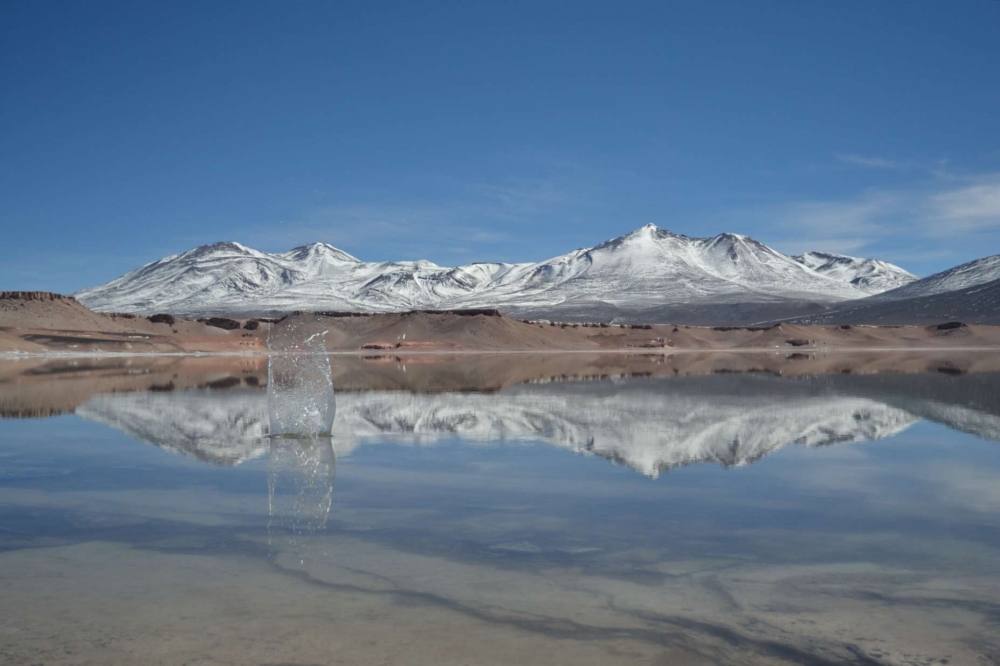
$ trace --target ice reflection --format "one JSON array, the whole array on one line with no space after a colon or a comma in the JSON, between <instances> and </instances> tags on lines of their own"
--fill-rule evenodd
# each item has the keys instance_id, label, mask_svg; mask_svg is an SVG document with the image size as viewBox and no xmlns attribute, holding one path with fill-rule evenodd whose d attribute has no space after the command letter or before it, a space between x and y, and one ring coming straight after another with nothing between
<instances>
[{"instance_id":1,"label":"ice reflection","mask_svg":"<svg viewBox=\"0 0 1000 666\"><path fill-rule=\"evenodd\" d=\"M332 503L336 459L330 434L336 411L331 369L323 341L326 332L313 317L306 315L285 320L276 324L269 334L269 346L275 352L269 359L267 396L270 440L268 479L269 534L273 547L276 535L286 535L293 546L299 535L314 533L325 528Z\"/></svg>"},{"instance_id":2,"label":"ice reflection","mask_svg":"<svg viewBox=\"0 0 1000 666\"><path fill-rule=\"evenodd\" d=\"M311 533L325 529L332 502L336 462L331 438L272 439L268 469L269 530L272 534L280 530L296 534Z\"/></svg>"}]
</instances>

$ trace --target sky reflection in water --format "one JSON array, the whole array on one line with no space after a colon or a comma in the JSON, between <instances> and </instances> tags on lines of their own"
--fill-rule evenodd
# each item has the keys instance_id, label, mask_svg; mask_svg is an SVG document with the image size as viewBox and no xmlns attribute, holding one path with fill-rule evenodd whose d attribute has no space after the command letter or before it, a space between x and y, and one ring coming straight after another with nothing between
<instances>
[{"instance_id":1,"label":"sky reflection in water","mask_svg":"<svg viewBox=\"0 0 1000 666\"><path fill-rule=\"evenodd\" d=\"M495 392L338 391L331 438L271 436L267 391L263 386L92 393L67 416L0 422L0 574L4 587L0 647L7 663L133 663L139 654L153 663L631 663L997 663L1000 620L1000 378L991 375L780 378L750 374L514 385ZM60 380L52 379L48 394L60 394Z\"/></svg>"}]
</instances>

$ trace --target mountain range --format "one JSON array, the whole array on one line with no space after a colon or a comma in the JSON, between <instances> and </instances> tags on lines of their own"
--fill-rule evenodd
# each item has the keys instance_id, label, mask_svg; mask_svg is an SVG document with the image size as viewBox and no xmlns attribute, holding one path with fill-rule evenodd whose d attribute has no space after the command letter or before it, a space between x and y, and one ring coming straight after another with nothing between
<instances>
[{"instance_id":1,"label":"mountain range","mask_svg":"<svg viewBox=\"0 0 1000 666\"><path fill-rule=\"evenodd\" d=\"M165 312L184 315L253 315L301 310L378 312L430 309L495 308L525 318L686 323L748 323L801 316L823 316L861 304L898 302L977 287L1000 278L1000 256L979 260L922 280L899 267L879 260L816 252L788 256L746 236L726 233L709 238L691 238L648 225L623 236L537 263L478 263L446 268L427 261L366 262L321 242L270 255L231 241L207 245L153 262L107 283L74 294L79 301L96 311L147 314Z\"/></svg>"},{"instance_id":2,"label":"mountain range","mask_svg":"<svg viewBox=\"0 0 1000 666\"><path fill-rule=\"evenodd\" d=\"M814 313L794 320L800 323L819 324L877 324L888 325L961 320L972 323L1000 324L1000 254L970 262L871 297L846 304L839 304L821 313Z\"/></svg>"}]
</instances>

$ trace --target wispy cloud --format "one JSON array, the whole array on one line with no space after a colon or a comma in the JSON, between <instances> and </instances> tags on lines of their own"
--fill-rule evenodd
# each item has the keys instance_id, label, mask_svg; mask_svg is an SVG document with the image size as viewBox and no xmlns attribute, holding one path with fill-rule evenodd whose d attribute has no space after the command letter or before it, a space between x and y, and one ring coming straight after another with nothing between
<instances>
[{"instance_id":1,"label":"wispy cloud","mask_svg":"<svg viewBox=\"0 0 1000 666\"><path fill-rule=\"evenodd\" d=\"M0 283L3 289L16 290L45 290L65 294L71 294L84 287L104 282L134 269L139 265L166 255L166 251L137 261L136 256L128 253L104 252L75 252L52 250L26 257L4 262L0 269Z\"/></svg>"},{"instance_id":2,"label":"wispy cloud","mask_svg":"<svg viewBox=\"0 0 1000 666\"><path fill-rule=\"evenodd\" d=\"M893 189L876 188L838 199L800 200L774 206L756 215L771 217L768 225L779 239L774 246L786 252L819 250L848 253L876 253L891 260L916 259L923 261L944 260L968 248L978 255L986 254L992 240L1000 235L1000 174L985 174L977 176L938 178L917 187ZM948 239L947 246L942 246L942 239Z\"/></svg>"},{"instance_id":3,"label":"wispy cloud","mask_svg":"<svg viewBox=\"0 0 1000 666\"><path fill-rule=\"evenodd\" d=\"M991 174L963 187L937 193L929 197L926 203L925 217L934 235L949 235L959 232L973 232L992 229L1000 229L1000 174Z\"/></svg>"},{"instance_id":4,"label":"wispy cloud","mask_svg":"<svg viewBox=\"0 0 1000 666\"><path fill-rule=\"evenodd\" d=\"M895 161L878 157L853 154L838 154L834 156L838 161L848 164L872 168L887 169L892 169L899 168L899 164Z\"/></svg>"},{"instance_id":5,"label":"wispy cloud","mask_svg":"<svg viewBox=\"0 0 1000 666\"><path fill-rule=\"evenodd\" d=\"M855 198L845 200L825 201L800 201L791 203L786 206L785 215L795 228L813 233L868 237L888 218L893 216L906 206L905 198L894 192L870 190Z\"/></svg>"},{"instance_id":6,"label":"wispy cloud","mask_svg":"<svg viewBox=\"0 0 1000 666\"><path fill-rule=\"evenodd\" d=\"M869 190L859 195L839 200L802 200L780 205L765 214L773 216L772 228L784 239L774 244L777 248L787 252L799 252L809 250L819 250L846 253L862 250L881 238L907 208L908 204L906 197L896 192Z\"/></svg>"},{"instance_id":7,"label":"wispy cloud","mask_svg":"<svg viewBox=\"0 0 1000 666\"><path fill-rule=\"evenodd\" d=\"M949 160L945 158L930 160L910 159L904 160L892 159L881 156L850 153L839 153L834 155L834 159L843 164L862 168L889 171L900 171L921 172L938 177L948 177Z\"/></svg>"},{"instance_id":8,"label":"wispy cloud","mask_svg":"<svg viewBox=\"0 0 1000 666\"><path fill-rule=\"evenodd\" d=\"M449 265L474 261L523 261L543 259L587 242L597 243L622 230L611 226L636 213L625 199L635 178L585 170L583 166L546 163L543 169L514 158L500 170L510 173L533 172L537 177L460 178L428 174L420 184L393 191L353 192L336 200L336 192L325 194L335 202L315 206L284 222L241 229L239 240L264 251L282 251L306 242L325 241L367 260L422 258ZM837 197L784 199L770 204L742 204L727 210L725 219L695 210L682 232L695 235L727 231L748 233L786 253L819 250L882 258L917 271L940 268L986 254L993 241L1000 241L1000 173L970 174L944 169L946 163L896 160L874 155L847 153L836 155L838 163L862 169L885 170L886 180L874 170L867 174L870 182L887 181L893 186L870 187ZM669 211L686 197L675 180L666 179L656 194L662 198L661 211ZM566 232L574 222L596 233L581 240ZM669 228L672 220L655 214L635 221L635 227L648 220Z\"/></svg>"},{"instance_id":9,"label":"wispy cloud","mask_svg":"<svg viewBox=\"0 0 1000 666\"><path fill-rule=\"evenodd\" d=\"M869 245L869 240L864 238L833 238L816 236L818 237L800 237L787 241L772 241L767 244L777 250L786 254L793 255L808 251L819 251L849 255L856 254L863 254L863 250Z\"/></svg>"},{"instance_id":10,"label":"wispy cloud","mask_svg":"<svg viewBox=\"0 0 1000 666\"><path fill-rule=\"evenodd\" d=\"M579 194L573 194L549 181L516 180L501 184L483 183L473 184L470 189L475 193L480 194L487 199L491 199L510 211L533 212L555 205L577 202Z\"/></svg>"},{"instance_id":11,"label":"wispy cloud","mask_svg":"<svg viewBox=\"0 0 1000 666\"><path fill-rule=\"evenodd\" d=\"M523 260L525 253L511 251L517 249L516 238L522 238L534 227L581 205L586 198L578 191L549 180L510 179L499 182L450 183L451 198L440 202L430 199L402 199L386 196L384 200L332 204L312 208L293 221L246 230L243 235L249 245L272 251L287 249L293 245L320 240L341 247L366 259L428 258L440 262L450 262L500 259L511 260L511 255Z\"/></svg>"}]
</instances>

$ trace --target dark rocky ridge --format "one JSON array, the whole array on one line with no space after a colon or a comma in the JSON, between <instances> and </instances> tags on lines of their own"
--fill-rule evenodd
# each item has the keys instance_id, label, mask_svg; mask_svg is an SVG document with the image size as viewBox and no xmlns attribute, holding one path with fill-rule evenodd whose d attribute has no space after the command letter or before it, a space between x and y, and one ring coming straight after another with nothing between
<instances>
[{"instance_id":1,"label":"dark rocky ridge","mask_svg":"<svg viewBox=\"0 0 1000 666\"><path fill-rule=\"evenodd\" d=\"M890 300L882 296L871 297L825 311L788 319L797 323L822 325L839 324L893 325L942 324L957 321L974 324L1000 325L1000 279L985 283L936 294L896 300Z\"/></svg>"},{"instance_id":2,"label":"dark rocky ridge","mask_svg":"<svg viewBox=\"0 0 1000 666\"><path fill-rule=\"evenodd\" d=\"M73 296L67 296L51 292L41 291L0 291L0 300L42 301L66 301L77 302Z\"/></svg>"}]
</instances>

